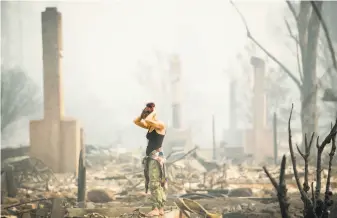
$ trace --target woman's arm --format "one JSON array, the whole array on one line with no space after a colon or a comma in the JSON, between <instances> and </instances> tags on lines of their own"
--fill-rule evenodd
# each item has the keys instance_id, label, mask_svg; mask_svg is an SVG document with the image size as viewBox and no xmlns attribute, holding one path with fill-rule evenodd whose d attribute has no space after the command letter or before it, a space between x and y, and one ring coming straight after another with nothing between
<instances>
[{"instance_id":1,"label":"woman's arm","mask_svg":"<svg viewBox=\"0 0 337 218\"><path fill-rule=\"evenodd\" d=\"M155 109L152 113L147 116L145 120L144 120L147 125L147 126L151 126L157 129L161 130L165 128L164 124L153 119L156 114L156 113Z\"/></svg>"},{"instance_id":2,"label":"woman's arm","mask_svg":"<svg viewBox=\"0 0 337 218\"><path fill-rule=\"evenodd\" d=\"M140 116L138 117L135 119L134 118L134 122L136 125L145 129L148 129L148 127L147 123L143 121L141 117Z\"/></svg>"}]
</instances>

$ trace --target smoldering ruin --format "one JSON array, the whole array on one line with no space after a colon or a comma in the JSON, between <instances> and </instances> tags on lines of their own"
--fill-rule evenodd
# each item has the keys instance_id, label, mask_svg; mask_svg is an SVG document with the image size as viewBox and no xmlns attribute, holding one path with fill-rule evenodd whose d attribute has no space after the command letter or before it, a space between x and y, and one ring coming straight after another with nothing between
<instances>
[{"instance_id":1,"label":"smoldering ruin","mask_svg":"<svg viewBox=\"0 0 337 218\"><path fill-rule=\"evenodd\" d=\"M325 4L336 9L335 4L324 2L287 2L287 9L296 20L293 28L285 18L286 28L290 37L296 44L298 69L294 72L289 69L255 38L245 17L236 3L230 1L230 5L244 26L250 42L268 56L268 60L251 53L248 56L248 69L253 75L244 74L244 77L253 77L253 86L245 85L250 97L243 102L249 106L250 126L243 128L239 125L239 120L244 116L238 96L244 83L233 74L230 79L229 98L229 127L224 130L224 138L218 142L216 136L215 116L211 114L212 120L212 144L206 147L197 144L190 129L183 125L183 62L180 54L171 54L167 59L168 64L169 80L165 81L171 92L169 106L173 121L168 125L163 147L165 151L168 185L164 217L193 217L262 218L278 217L333 218L337 216L337 167L336 148L337 120L336 116L337 96L336 86L337 76L337 65L335 54L337 30L332 28L324 13L328 13ZM112 146L100 146L86 142L85 134L86 130L76 118L65 117L65 111L60 60L63 58L62 13L57 7L46 7L41 14L42 29L43 91L43 118L29 121L29 146L21 146L1 148L1 217L146 217L150 209L149 194L145 193L144 167L142 164L145 148L125 150L120 148L118 139ZM301 98L298 104L289 103L284 110L278 105L269 103L277 96L269 96L273 90L278 96L285 92L281 86L273 87L282 82L281 78L270 78L269 60L274 61L280 69L281 74L290 78L299 90ZM11 112L20 110L26 104L15 106L11 98L19 94L10 79L22 74L8 71L2 65L2 115L2 132L11 121ZM323 122L330 124L327 130L317 125L318 116L317 103L333 105L333 115ZM316 68L316 59L328 64L324 65L326 73L319 77ZM294 124L295 119L300 119L301 130ZM322 79L328 74L330 84ZM324 50L324 56L319 53L320 49ZM299 110L299 118L294 117Z\"/></svg>"}]
</instances>

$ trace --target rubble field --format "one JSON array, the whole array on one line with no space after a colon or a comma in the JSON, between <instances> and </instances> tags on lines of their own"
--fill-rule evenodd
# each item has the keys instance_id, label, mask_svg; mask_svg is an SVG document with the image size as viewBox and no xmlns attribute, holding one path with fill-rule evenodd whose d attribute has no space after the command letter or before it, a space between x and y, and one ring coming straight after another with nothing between
<instances>
[{"instance_id":1,"label":"rubble field","mask_svg":"<svg viewBox=\"0 0 337 218\"><path fill-rule=\"evenodd\" d=\"M140 159L126 154L116 157L108 153L86 155L86 203L77 203L77 196L78 188L76 174L53 174L47 182L34 182L27 179L21 183L15 197L5 197L1 205L1 211L2 217L9 216L15 212L30 213L32 218L31 211L40 207L40 203L52 199L63 199L62 206L73 217L84 217L88 216L95 217L111 217L132 216L137 209L148 211L150 206L145 189L143 171ZM200 204L202 208L210 214L206 217L250 218L257 217L281 217L280 208L275 190L262 168L246 164L237 165L225 164L220 165L199 161L192 154L174 159L167 158L167 174L169 181L167 196L166 211L177 209L177 199L190 199ZM285 169L285 175L290 205L289 210L294 217L302 217L303 204L300 198L292 171L291 165ZM337 170L335 166L332 170L331 185L334 194L337 190ZM279 174L279 166L269 166L268 170L277 181ZM309 167L309 181L314 181L315 168ZM331 214L337 214L337 197L331 209ZM327 170L322 171L322 184L327 176ZM297 168L302 179L304 172ZM191 214L190 217L201 217L196 214ZM185 203L192 208L189 204L193 201ZM132 164L129 163L132 158Z\"/></svg>"}]
</instances>

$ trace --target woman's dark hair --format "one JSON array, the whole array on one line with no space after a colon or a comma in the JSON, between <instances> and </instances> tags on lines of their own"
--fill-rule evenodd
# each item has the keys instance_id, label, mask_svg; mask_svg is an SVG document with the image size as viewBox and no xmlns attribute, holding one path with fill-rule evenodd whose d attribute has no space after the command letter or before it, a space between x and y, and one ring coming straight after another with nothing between
<instances>
[{"instance_id":1,"label":"woman's dark hair","mask_svg":"<svg viewBox=\"0 0 337 218\"><path fill-rule=\"evenodd\" d=\"M146 106L141 115L142 119L145 119L149 114L153 112L155 105L153 102L149 102L151 103L147 103Z\"/></svg>"},{"instance_id":2,"label":"woman's dark hair","mask_svg":"<svg viewBox=\"0 0 337 218\"><path fill-rule=\"evenodd\" d=\"M151 108L155 107L155 104L152 102L149 103L148 104L147 102L146 107L150 107Z\"/></svg>"},{"instance_id":3,"label":"woman's dark hair","mask_svg":"<svg viewBox=\"0 0 337 218\"><path fill-rule=\"evenodd\" d=\"M145 111L145 109L141 115L141 118L144 119L152 112L148 111Z\"/></svg>"}]
</instances>

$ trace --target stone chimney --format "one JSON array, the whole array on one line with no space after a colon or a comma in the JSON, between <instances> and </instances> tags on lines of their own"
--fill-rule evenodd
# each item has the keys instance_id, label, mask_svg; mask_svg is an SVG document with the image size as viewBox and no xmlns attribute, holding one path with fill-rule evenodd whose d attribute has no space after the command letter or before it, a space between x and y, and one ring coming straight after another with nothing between
<instances>
[{"instance_id":1,"label":"stone chimney","mask_svg":"<svg viewBox=\"0 0 337 218\"><path fill-rule=\"evenodd\" d=\"M253 128L256 129L264 129L266 126L266 105L265 88L264 84L265 78L265 64L263 60L259 58L255 57L251 57L251 64L253 65L254 73L254 78L253 99Z\"/></svg>"},{"instance_id":2,"label":"stone chimney","mask_svg":"<svg viewBox=\"0 0 337 218\"><path fill-rule=\"evenodd\" d=\"M262 59L255 57L251 57L251 64L253 65L254 73L253 103L253 141L251 142L253 145L253 156L256 161L262 161L266 156L265 150L266 148L266 137L265 133L266 121L266 103L264 86L265 64ZM268 146L272 147L271 144Z\"/></svg>"},{"instance_id":3,"label":"stone chimney","mask_svg":"<svg viewBox=\"0 0 337 218\"><path fill-rule=\"evenodd\" d=\"M43 83L44 99L44 118L41 120L30 120L30 156L41 160L56 173L69 173L77 172L78 168L78 163L81 146L81 129L80 124L77 120L70 117L64 118L64 108L62 82L61 57L62 59L62 14L54 7L48 8L42 14L41 18L42 26Z\"/></svg>"}]
</instances>

